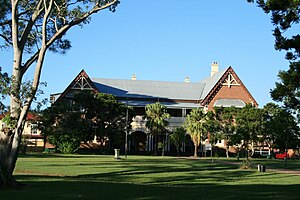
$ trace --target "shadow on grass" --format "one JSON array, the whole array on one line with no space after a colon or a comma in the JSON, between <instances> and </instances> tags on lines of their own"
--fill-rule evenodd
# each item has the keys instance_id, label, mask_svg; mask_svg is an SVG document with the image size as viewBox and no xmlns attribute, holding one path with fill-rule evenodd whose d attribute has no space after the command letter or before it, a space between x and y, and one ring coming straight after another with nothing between
<instances>
[{"instance_id":1,"label":"shadow on grass","mask_svg":"<svg viewBox=\"0 0 300 200\"><path fill-rule=\"evenodd\" d=\"M146 199L152 200L157 199L222 199L226 200L243 199L270 199L274 200L291 199L299 199L300 192L299 188L300 184L290 185L283 185L279 187L278 185L255 184L245 185L224 185L216 183L212 184L203 182L195 185L171 185L157 184L159 185L124 183L103 181L100 179L91 179L69 178L54 177L26 176L18 176L28 185L23 190L13 191L0 191L1 199L10 200L20 199L24 200L29 199L41 199L45 200L62 199L87 199L91 200L96 199Z\"/></svg>"},{"instance_id":2,"label":"shadow on grass","mask_svg":"<svg viewBox=\"0 0 300 200\"><path fill-rule=\"evenodd\" d=\"M37 159L44 158L72 158L76 159L85 158L94 158L100 155L85 155L69 154L52 153L27 153L25 154L21 154L20 153L19 158L39 158ZM114 157L111 155L107 155L107 157ZM103 155L100 156L104 157Z\"/></svg>"}]
</instances>

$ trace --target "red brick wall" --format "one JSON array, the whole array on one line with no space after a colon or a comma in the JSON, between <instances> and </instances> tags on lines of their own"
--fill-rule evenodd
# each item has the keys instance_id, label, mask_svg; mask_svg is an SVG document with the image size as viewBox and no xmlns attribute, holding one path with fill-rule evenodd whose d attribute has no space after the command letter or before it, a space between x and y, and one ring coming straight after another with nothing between
<instances>
[{"instance_id":1,"label":"red brick wall","mask_svg":"<svg viewBox=\"0 0 300 200\"><path fill-rule=\"evenodd\" d=\"M241 86L231 86L229 89L228 86L221 86L220 90L217 93L210 102L208 106L208 110L213 110L213 107L216 100L221 99L239 99L243 101L247 104L247 103L251 103L251 100L253 100L247 91Z\"/></svg>"}]
</instances>

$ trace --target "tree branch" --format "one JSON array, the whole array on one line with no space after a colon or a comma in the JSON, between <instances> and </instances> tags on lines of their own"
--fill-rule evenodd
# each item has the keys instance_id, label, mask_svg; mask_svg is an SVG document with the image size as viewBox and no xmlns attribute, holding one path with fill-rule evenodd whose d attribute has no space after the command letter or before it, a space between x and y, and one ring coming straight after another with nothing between
<instances>
[{"instance_id":1,"label":"tree branch","mask_svg":"<svg viewBox=\"0 0 300 200\"><path fill-rule=\"evenodd\" d=\"M49 5L47 8L47 4L46 0L44 0L44 4L45 12L42 28L42 46L45 46L46 49L47 37L47 25L48 19L52 10L53 2L53 0L50 0Z\"/></svg>"},{"instance_id":2,"label":"tree branch","mask_svg":"<svg viewBox=\"0 0 300 200\"><path fill-rule=\"evenodd\" d=\"M12 7L12 42L14 47L18 49L19 48L18 33L19 33L18 28L18 7L17 9L18 4L18 0L13 0L11 1Z\"/></svg>"},{"instance_id":3,"label":"tree branch","mask_svg":"<svg viewBox=\"0 0 300 200\"><path fill-rule=\"evenodd\" d=\"M33 28L35 22L39 16L42 12L43 9L41 9L42 1L43 0L39 0L39 1L31 18L28 22L21 36L20 43L21 48L24 48L25 45L28 37L32 29L32 26Z\"/></svg>"},{"instance_id":4,"label":"tree branch","mask_svg":"<svg viewBox=\"0 0 300 200\"><path fill-rule=\"evenodd\" d=\"M58 30L46 43L46 48L48 48L59 38L60 38L72 27L79 24L85 20L94 13L96 13L109 7L115 4L119 0L113 0L113 1L109 3L102 6L99 6L99 4L95 5L93 9L86 13L81 17L70 22L70 23L65 25ZM40 48L34 55L29 58L23 66L24 73L36 60L37 60L40 52Z\"/></svg>"},{"instance_id":5,"label":"tree branch","mask_svg":"<svg viewBox=\"0 0 300 200\"><path fill-rule=\"evenodd\" d=\"M8 25L12 23L12 20L6 20L2 22L0 22L0 26L3 26Z\"/></svg>"},{"instance_id":6,"label":"tree branch","mask_svg":"<svg viewBox=\"0 0 300 200\"><path fill-rule=\"evenodd\" d=\"M6 20L2 22L0 22L0 26L3 26L8 25L12 23L12 19L7 19L9 20ZM26 11L19 13L17 16L19 17L29 12L30 11Z\"/></svg>"},{"instance_id":7,"label":"tree branch","mask_svg":"<svg viewBox=\"0 0 300 200\"><path fill-rule=\"evenodd\" d=\"M12 45L11 39L10 41L9 38L2 34L0 34L0 38L1 36L5 41L11 45Z\"/></svg>"},{"instance_id":8,"label":"tree branch","mask_svg":"<svg viewBox=\"0 0 300 200\"><path fill-rule=\"evenodd\" d=\"M56 32L47 43L47 48L51 45L52 45L55 40L61 37L72 27L79 24L85 20L90 16L93 14L105 9L113 5L119 1L117 0L113 0L113 1L109 3L102 6L101 5L100 7L98 2L90 11L86 13L82 16L79 18L73 20L68 24L65 25L59 29L60 30Z\"/></svg>"},{"instance_id":9,"label":"tree branch","mask_svg":"<svg viewBox=\"0 0 300 200\"><path fill-rule=\"evenodd\" d=\"M28 68L37 60L40 50L39 50L35 53L34 54L34 55L30 57L22 67L25 73L26 70L27 71Z\"/></svg>"}]
</instances>

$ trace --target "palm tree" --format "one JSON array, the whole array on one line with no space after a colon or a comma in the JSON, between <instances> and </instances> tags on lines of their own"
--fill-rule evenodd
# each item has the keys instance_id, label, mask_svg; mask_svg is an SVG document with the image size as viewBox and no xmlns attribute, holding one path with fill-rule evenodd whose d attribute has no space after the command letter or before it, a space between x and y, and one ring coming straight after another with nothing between
<instances>
[{"instance_id":1,"label":"palm tree","mask_svg":"<svg viewBox=\"0 0 300 200\"><path fill-rule=\"evenodd\" d=\"M165 131L165 127L170 123L166 120L170 118L170 114L167 113L166 110L167 111L166 107L161 104L158 102L155 103L147 105L145 109L146 109L145 118L147 120L146 122L146 126L155 137L154 146L154 154L157 155L157 149L158 135L163 133Z\"/></svg>"},{"instance_id":2,"label":"palm tree","mask_svg":"<svg viewBox=\"0 0 300 200\"><path fill-rule=\"evenodd\" d=\"M202 137L205 132L206 134L206 128L207 116L202 109L196 108L197 109L193 109L189 115L187 115L186 119L183 126L184 126L187 132L190 136L194 144L194 157L197 157L197 151L201 141L201 137Z\"/></svg>"}]
</instances>

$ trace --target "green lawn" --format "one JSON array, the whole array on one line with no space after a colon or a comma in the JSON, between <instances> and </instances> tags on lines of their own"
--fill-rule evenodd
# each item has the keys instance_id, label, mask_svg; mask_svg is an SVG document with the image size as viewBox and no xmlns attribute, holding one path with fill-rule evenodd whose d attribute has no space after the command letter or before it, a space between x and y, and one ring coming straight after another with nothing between
<instances>
[{"instance_id":1,"label":"green lawn","mask_svg":"<svg viewBox=\"0 0 300 200\"><path fill-rule=\"evenodd\" d=\"M16 169L15 174L18 180L26 184L24 189L16 191L1 191L0 194L1 199L53 199L139 199L143 200L158 199L231 199L270 199L274 200L279 199L300 199L300 176L271 173L260 173L255 170L242 170L238 169L239 166L222 164L218 162L213 164L209 160L201 159L196 160L184 159L177 159L172 157L128 156L128 160L114 160L112 156L86 155L74 155L30 154L19 158Z\"/></svg>"},{"instance_id":2,"label":"green lawn","mask_svg":"<svg viewBox=\"0 0 300 200\"><path fill-rule=\"evenodd\" d=\"M296 159L288 159L286 164L283 159L275 159L257 158L250 158L252 164L254 165L261 164L266 166L270 169L288 169L293 170L300 171L300 160ZM217 160L225 162L241 162L234 158L228 158L230 159L225 158L221 158L219 159L215 159ZM243 160L243 158L239 159L242 160Z\"/></svg>"},{"instance_id":3,"label":"green lawn","mask_svg":"<svg viewBox=\"0 0 300 200\"><path fill-rule=\"evenodd\" d=\"M282 159L256 159L255 162L258 163L263 164L272 168L277 168L279 169L284 168L294 170L300 171L300 160L292 160L288 159L287 161L287 165L285 165L285 161Z\"/></svg>"}]
</instances>

